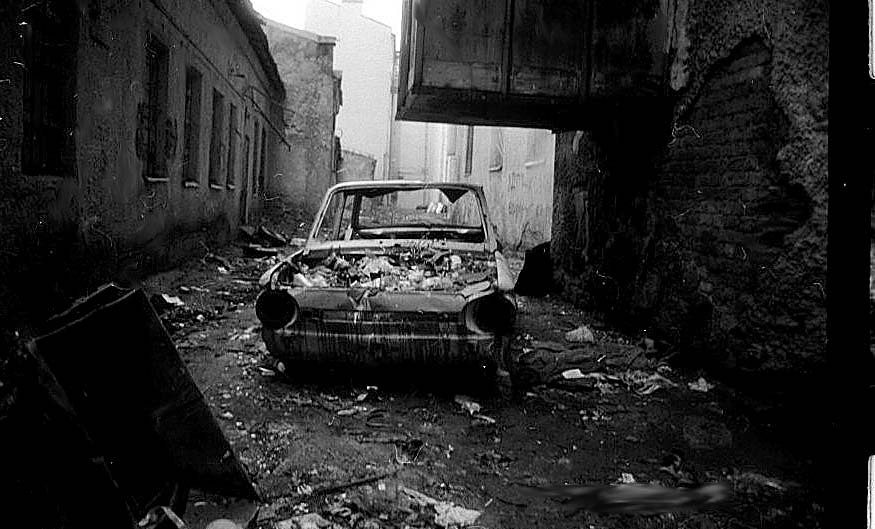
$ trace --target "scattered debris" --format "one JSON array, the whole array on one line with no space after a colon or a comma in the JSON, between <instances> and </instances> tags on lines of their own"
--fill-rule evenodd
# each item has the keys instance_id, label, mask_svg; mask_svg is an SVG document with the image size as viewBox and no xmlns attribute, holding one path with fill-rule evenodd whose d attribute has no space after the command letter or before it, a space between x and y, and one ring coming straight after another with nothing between
<instances>
[{"instance_id":1,"label":"scattered debris","mask_svg":"<svg viewBox=\"0 0 875 529\"><path fill-rule=\"evenodd\" d=\"M250 244L265 247L281 247L289 245L289 240L283 235L262 225L257 229L250 226L241 226L239 229L242 238Z\"/></svg>"},{"instance_id":2,"label":"scattered debris","mask_svg":"<svg viewBox=\"0 0 875 529\"><path fill-rule=\"evenodd\" d=\"M543 296L549 293L553 288L553 282L552 265L550 253L550 242L548 241L532 248L525 253L525 260L514 287L515 293L525 296Z\"/></svg>"},{"instance_id":3,"label":"scattered debris","mask_svg":"<svg viewBox=\"0 0 875 529\"><path fill-rule=\"evenodd\" d=\"M144 518L139 521L137 525L142 529L184 529L186 525L171 509L165 506L158 506L149 511Z\"/></svg>"},{"instance_id":4,"label":"scattered debris","mask_svg":"<svg viewBox=\"0 0 875 529\"><path fill-rule=\"evenodd\" d=\"M472 525L480 516L482 512L457 506L452 503L439 501L420 492L403 486L399 486L398 490L419 505L433 507L435 511L435 523L445 528L463 528Z\"/></svg>"},{"instance_id":5,"label":"scattered debris","mask_svg":"<svg viewBox=\"0 0 875 529\"><path fill-rule=\"evenodd\" d=\"M172 308L185 306L185 302L177 296L172 296L165 294L155 294L150 297L150 302L159 314Z\"/></svg>"},{"instance_id":6,"label":"scattered debris","mask_svg":"<svg viewBox=\"0 0 875 529\"><path fill-rule=\"evenodd\" d=\"M662 388L676 387L677 384L665 377L657 373L649 373L639 370L625 372L620 374L620 379L631 389L638 395L648 395Z\"/></svg>"},{"instance_id":7,"label":"scattered debris","mask_svg":"<svg viewBox=\"0 0 875 529\"><path fill-rule=\"evenodd\" d=\"M255 258L270 257L278 255L279 251L277 248L271 248L252 243L242 246L243 256L248 257Z\"/></svg>"},{"instance_id":8,"label":"scattered debris","mask_svg":"<svg viewBox=\"0 0 875 529\"><path fill-rule=\"evenodd\" d=\"M581 325L581 326L565 334L565 339L570 342L581 343L595 343L595 338L593 332L587 325Z\"/></svg>"},{"instance_id":9,"label":"scattered debris","mask_svg":"<svg viewBox=\"0 0 875 529\"><path fill-rule=\"evenodd\" d=\"M461 406L463 410L468 412L470 415L474 415L480 412L481 408L480 404L479 404L469 397L464 395L456 395L454 401Z\"/></svg>"},{"instance_id":10,"label":"scattered debris","mask_svg":"<svg viewBox=\"0 0 875 529\"><path fill-rule=\"evenodd\" d=\"M492 424L496 424L497 421L491 417L480 414L472 414L473 418L475 419L474 423L475 425L482 424L490 425Z\"/></svg>"},{"instance_id":11,"label":"scattered debris","mask_svg":"<svg viewBox=\"0 0 875 529\"><path fill-rule=\"evenodd\" d=\"M703 392L707 392L714 388L714 384L709 383L701 376L697 381L689 383L688 386L691 390L696 391Z\"/></svg>"},{"instance_id":12,"label":"scattered debris","mask_svg":"<svg viewBox=\"0 0 875 529\"><path fill-rule=\"evenodd\" d=\"M333 524L316 513L309 513L275 523L276 529L322 529L330 526Z\"/></svg>"}]
</instances>

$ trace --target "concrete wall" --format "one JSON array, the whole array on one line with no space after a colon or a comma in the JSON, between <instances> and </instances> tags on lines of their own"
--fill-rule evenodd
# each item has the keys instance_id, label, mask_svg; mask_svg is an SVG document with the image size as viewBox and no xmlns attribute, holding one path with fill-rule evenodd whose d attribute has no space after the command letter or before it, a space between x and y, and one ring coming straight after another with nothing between
<instances>
[{"instance_id":1,"label":"concrete wall","mask_svg":"<svg viewBox=\"0 0 875 529\"><path fill-rule=\"evenodd\" d=\"M19 17L27 2L15 0L0 7L0 82L0 224L4 250L0 256L0 319L18 322L40 317L66 306L72 296L84 295L89 287L114 277L133 279L196 252L204 252L203 243L217 244L225 240L239 222L243 206L257 212L261 202L246 195L253 187L252 176L243 166L242 140L239 144L231 181L215 186L208 185L212 90L217 88L237 109L239 138L267 125L266 174L273 174L277 139L269 123L280 124L276 103L283 98L282 87L265 66L227 1L164 2L86 1L76 3L79 14L78 47L76 51L75 124L70 133L75 142L75 174L21 174L23 100ZM145 68L144 44L148 30L160 40L168 49L167 104L162 131L163 180L149 181L143 177L143 104L145 97ZM191 65L202 73L201 120L198 181L184 186L182 180L183 132L186 70ZM227 161L227 127L221 141L222 160Z\"/></svg>"},{"instance_id":2,"label":"concrete wall","mask_svg":"<svg viewBox=\"0 0 875 529\"><path fill-rule=\"evenodd\" d=\"M343 72L343 105L338 115L337 126L338 132L345 147L374 157L377 161L375 175L378 180L388 178L389 153L391 126L394 115L391 91L395 50L395 38L390 27L361 15L361 2L347 1L336 3L326 0L310 0L307 5L305 29L312 32L337 38L335 53L335 68Z\"/></svg>"},{"instance_id":3,"label":"concrete wall","mask_svg":"<svg viewBox=\"0 0 875 529\"><path fill-rule=\"evenodd\" d=\"M488 202L492 221L497 228L496 232L504 247L510 249L527 249L551 239L553 196L554 155L555 137L550 131L537 129L474 127L474 146L471 175L465 173L465 151L467 127L454 127L456 131L457 153L456 159L458 180L481 184ZM495 149L500 149L502 162L500 168L493 166Z\"/></svg>"},{"instance_id":4,"label":"concrete wall","mask_svg":"<svg viewBox=\"0 0 875 529\"><path fill-rule=\"evenodd\" d=\"M351 150L343 149L341 153L341 157L340 168L337 175L338 182L343 182L367 180L375 180L375 168L377 164L377 160L367 154L355 152Z\"/></svg>"},{"instance_id":5,"label":"concrete wall","mask_svg":"<svg viewBox=\"0 0 875 529\"><path fill-rule=\"evenodd\" d=\"M335 171L335 118L340 105L339 81L332 70L335 39L288 27L272 21L267 21L265 31L287 93L284 111L285 137L292 147L280 149L278 172L271 181L273 199L266 203L267 215L278 228L290 231L300 223L311 221L327 189L336 182Z\"/></svg>"},{"instance_id":6,"label":"concrete wall","mask_svg":"<svg viewBox=\"0 0 875 529\"><path fill-rule=\"evenodd\" d=\"M796 375L812 371L823 362L826 336L825 320L828 49L828 14L825 2L760 2L677 1L676 17L669 29L677 34L678 49L672 50L671 83L675 98L668 108L619 106L599 117L588 130L561 134L557 148L552 251L559 266L557 278L570 296L694 354L696 361L727 367L737 373L792 369Z\"/></svg>"},{"instance_id":7,"label":"concrete wall","mask_svg":"<svg viewBox=\"0 0 875 529\"><path fill-rule=\"evenodd\" d=\"M554 152L555 136L547 130L512 128L474 127L470 174L466 170L468 127L448 124L396 121L394 125L391 178L437 182L467 182L483 185L491 216L501 243L508 249L526 249L549 240L551 236L553 192ZM501 152L501 163L493 168L493 155L496 149Z\"/></svg>"}]
</instances>

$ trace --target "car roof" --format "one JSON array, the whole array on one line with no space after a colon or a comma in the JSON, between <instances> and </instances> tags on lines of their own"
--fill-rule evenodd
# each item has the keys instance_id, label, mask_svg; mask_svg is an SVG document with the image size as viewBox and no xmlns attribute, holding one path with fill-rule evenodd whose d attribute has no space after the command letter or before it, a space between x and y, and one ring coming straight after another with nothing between
<instances>
[{"instance_id":1,"label":"car roof","mask_svg":"<svg viewBox=\"0 0 875 529\"><path fill-rule=\"evenodd\" d=\"M445 188L466 189L474 191L482 190L482 186L478 184L454 182L428 182L416 180L362 180L360 181L350 181L337 184L330 188L328 192L333 192L337 190L352 189L384 189L389 190L420 189L436 189Z\"/></svg>"}]
</instances>

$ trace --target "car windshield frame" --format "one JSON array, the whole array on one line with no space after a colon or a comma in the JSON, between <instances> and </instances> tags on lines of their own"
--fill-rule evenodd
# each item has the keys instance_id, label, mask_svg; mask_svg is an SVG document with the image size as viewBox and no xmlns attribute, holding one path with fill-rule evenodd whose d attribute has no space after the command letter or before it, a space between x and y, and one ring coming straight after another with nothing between
<instances>
[{"instance_id":1,"label":"car windshield frame","mask_svg":"<svg viewBox=\"0 0 875 529\"><path fill-rule=\"evenodd\" d=\"M357 246L370 240L380 242L389 239L396 243L407 240L412 241L419 241L425 238L436 238L454 242L479 245L494 249L494 236L488 217L484 194L480 186L467 184L396 182L397 183L354 182L334 185L325 195L308 238L308 245L334 245L353 244ZM362 197L374 197L398 192L438 190L453 204L461 197L472 194L478 211L473 215L479 222L479 226L456 224L447 224L419 222L381 226L359 226L358 221ZM324 223L332 221L328 216L329 208L333 199L339 194L345 195L342 207L345 210L347 200L353 199L352 214L348 222L350 231L355 225L355 233L360 236L365 233L365 238L349 238L348 234L340 233L332 227L332 238L320 238L320 232ZM444 234L444 237L430 237L429 233Z\"/></svg>"}]
</instances>

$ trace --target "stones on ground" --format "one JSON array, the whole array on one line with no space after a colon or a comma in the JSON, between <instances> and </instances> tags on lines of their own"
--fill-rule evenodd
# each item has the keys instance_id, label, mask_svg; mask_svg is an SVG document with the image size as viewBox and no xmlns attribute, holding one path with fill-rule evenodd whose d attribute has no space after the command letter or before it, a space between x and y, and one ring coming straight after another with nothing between
<instances>
[{"instance_id":1,"label":"stones on ground","mask_svg":"<svg viewBox=\"0 0 875 529\"><path fill-rule=\"evenodd\" d=\"M481 408L480 404L479 404L469 397L464 395L456 395L454 399L455 402L460 405L462 409L472 415L478 414L480 412Z\"/></svg>"},{"instance_id":2,"label":"stones on ground","mask_svg":"<svg viewBox=\"0 0 875 529\"><path fill-rule=\"evenodd\" d=\"M421 506L429 506L435 509L435 523L446 529L467 527L473 524L480 516L482 512L458 506L449 502L439 501L413 489L401 486L397 490L415 503Z\"/></svg>"},{"instance_id":3,"label":"stones on ground","mask_svg":"<svg viewBox=\"0 0 875 529\"><path fill-rule=\"evenodd\" d=\"M707 392L714 388L714 384L709 383L701 376L697 381L689 383L688 386L691 390L701 392Z\"/></svg>"},{"instance_id":4,"label":"stones on ground","mask_svg":"<svg viewBox=\"0 0 875 529\"><path fill-rule=\"evenodd\" d=\"M595 343L595 338L593 332L587 325L582 325L577 328L565 334L565 339L570 342L575 343Z\"/></svg>"}]
</instances>

